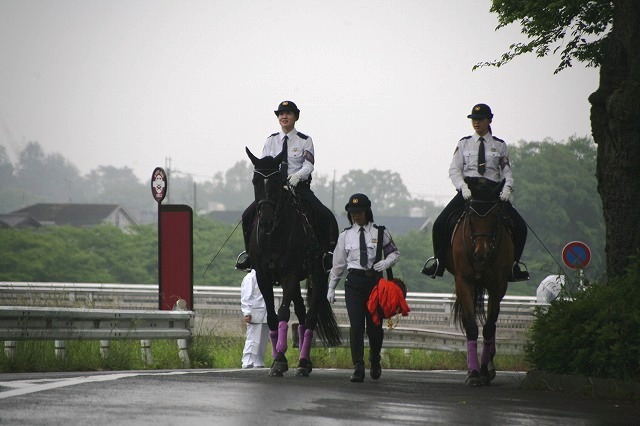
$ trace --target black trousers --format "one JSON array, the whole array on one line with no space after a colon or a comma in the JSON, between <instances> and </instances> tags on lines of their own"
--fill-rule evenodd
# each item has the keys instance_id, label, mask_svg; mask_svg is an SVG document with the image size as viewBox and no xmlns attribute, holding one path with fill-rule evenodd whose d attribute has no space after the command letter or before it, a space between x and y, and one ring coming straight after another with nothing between
<instances>
[{"instance_id":1,"label":"black trousers","mask_svg":"<svg viewBox=\"0 0 640 426\"><path fill-rule=\"evenodd\" d=\"M447 224L449 216L456 211L464 208L465 201L459 190L456 195L445 207L433 223L433 233L432 237L433 241L434 257L438 258L442 266L446 260L445 258L449 245L450 236L447 228ZM506 205L506 212L513 222L514 256L516 261L520 260L523 253L528 232L526 223L509 201Z\"/></svg>"},{"instance_id":2,"label":"black trousers","mask_svg":"<svg viewBox=\"0 0 640 426\"><path fill-rule=\"evenodd\" d=\"M370 359L379 360L384 336L382 325L375 325L369 312L366 305L373 287L377 284L378 276L367 277L350 272L347 276L345 283L345 299L347 311L350 323L350 344L353 366L364 365L364 338L365 328L368 337L370 350Z\"/></svg>"}]
</instances>

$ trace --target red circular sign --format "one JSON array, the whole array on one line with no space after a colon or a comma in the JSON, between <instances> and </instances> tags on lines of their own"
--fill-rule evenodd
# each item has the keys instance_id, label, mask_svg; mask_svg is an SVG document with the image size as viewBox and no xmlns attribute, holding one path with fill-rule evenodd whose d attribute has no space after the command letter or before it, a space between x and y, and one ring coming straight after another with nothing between
<instances>
[{"instance_id":1,"label":"red circular sign","mask_svg":"<svg viewBox=\"0 0 640 426\"><path fill-rule=\"evenodd\" d=\"M165 197L167 189L167 179L165 171L160 167L156 167L153 172L151 179L151 191L154 198L160 204Z\"/></svg>"},{"instance_id":2,"label":"red circular sign","mask_svg":"<svg viewBox=\"0 0 640 426\"><path fill-rule=\"evenodd\" d=\"M578 241L574 241L569 243L563 248L562 257L565 264L572 269L581 269L586 267L590 263L591 257L591 253L589 247L585 243Z\"/></svg>"}]
</instances>

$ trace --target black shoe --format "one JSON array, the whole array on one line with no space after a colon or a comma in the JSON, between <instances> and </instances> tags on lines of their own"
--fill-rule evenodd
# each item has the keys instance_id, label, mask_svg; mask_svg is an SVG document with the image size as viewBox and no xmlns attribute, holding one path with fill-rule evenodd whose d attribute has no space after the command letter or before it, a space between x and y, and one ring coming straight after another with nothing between
<instances>
[{"instance_id":1,"label":"black shoe","mask_svg":"<svg viewBox=\"0 0 640 426\"><path fill-rule=\"evenodd\" d=\"M354 373L351 375L350 380L352 382L363 382L365 377L365 370L363 365L357 365L355 368Z\"/></svg>"},{"instance_id":2,"label":"black shoe","mask_svg":"<svg viewBox=\"0 0 640 426\"><path fill-rule=\"evenodd\" d=\"M250 258L247 252L243 251L244 252L240 253L238 257L235 265L235 269L249 272L252 268L252 266Z\"/></svg>"},{"instance_id":3,"label":"black shoe","mask_svg":"<svg viewBox=\"0 0 640 426\"><path fill-rule=\"evenodd\" d=\"M439 262L435 257L430 257L426 262L421 272L423 274L434 279L436 278L438 270Z\"/></svg>"},{"instance_id":4,"label":"black shoe","mask_svg":"<svg viewBox=\"0 0 640 426\"><path fill-rule=\"evenodd\" d=\"M381 366L379 358L378 360L372 361L371 360L370 372L370 376L373 380L377 380L380 378L381 374Z\"/></svg>"},{"instance_id":5,"label":"black shoe","mask_svg":"<svg viewBox=\"0 0 640 426\"><path fill-rule=\"evenodd\" d=\"M525 269L523 272L520 267L521 262L515 262L513 266L512 272L512 276L510 277L509 281L513 282L524 281L529 280L529 274L527 268L526 270L526 265L522 264Z\"/></svg>"}]
</instances>

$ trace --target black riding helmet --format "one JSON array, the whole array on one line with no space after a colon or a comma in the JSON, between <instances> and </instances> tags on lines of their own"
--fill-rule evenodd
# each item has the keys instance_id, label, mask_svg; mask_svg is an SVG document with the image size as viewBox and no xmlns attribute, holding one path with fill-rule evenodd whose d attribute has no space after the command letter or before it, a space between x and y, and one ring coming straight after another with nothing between
<instances>
[{"instance_id":1,"label":"black riding helmet","mask_svg":"<svg viewBox=\"0 0 640 426\"><path fill-rule=\"evenodd\" d=\"M369 222L373 222L373 214L371 208L371 202L365 194L357 193L350 196L349 201L345 206L345 208L349 222L353 225L353 221L351 217L351 212L365 212L365 217Z\"/></svg>"},{"instance_id":2,"label":"black riding helmet","mask_svg":"<svg viewBox=\"0 0 640 426\"><path fill-rule=\"evenodd\" d=\"M300 111L294 102L286 100L280 103L278 107L274 112L276 116L278 116L280 112L293 112L297 120L298 118L299 120L300 112Z\"/></svg>"}]
</instances>

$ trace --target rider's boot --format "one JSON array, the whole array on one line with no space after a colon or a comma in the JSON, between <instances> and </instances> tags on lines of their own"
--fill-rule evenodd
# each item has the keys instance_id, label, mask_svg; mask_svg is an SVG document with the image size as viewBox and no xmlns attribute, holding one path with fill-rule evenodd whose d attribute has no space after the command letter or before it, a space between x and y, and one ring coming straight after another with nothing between
<instances>
[{"instance_id":1,"label":"rider's boot","mask_svg":"<svg viewBox=\"0 0 640 426\"><path fill-rule=\"evenodd\" d=\"M240 270L249 271L252 269L252 265L251 260L248 253L244 251L238 255L237 260L235 265L235 269Z\"/></svg>"},{"instance_id":2,"label":"rider's boot","mask_svg":"<svg viewBox=\"0 0 640 426\"><path fill-rule=\"evenodd\" d=\"M529 280L529 275L528 271L526 267L522 262L516 261L513 265L511 277L509 279L510 282L514 282L523 281ZM523 271L520 266L520 264L524 269Z\"/></svg>"},{"instance_id":3,"label":"rider's boot","mask_svg":"<svg viewBox=\"0 0 640 426\"><path fill-rule=\"evenodd\" d=\"M323 269L325 272L329 272L332 268L333 253L331 252L326 252L325 254L324 252L322 259Z\"/></svg>"}]
</instances>

